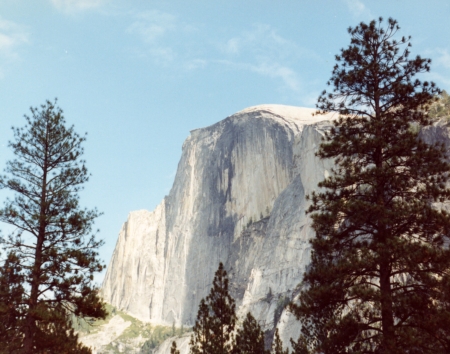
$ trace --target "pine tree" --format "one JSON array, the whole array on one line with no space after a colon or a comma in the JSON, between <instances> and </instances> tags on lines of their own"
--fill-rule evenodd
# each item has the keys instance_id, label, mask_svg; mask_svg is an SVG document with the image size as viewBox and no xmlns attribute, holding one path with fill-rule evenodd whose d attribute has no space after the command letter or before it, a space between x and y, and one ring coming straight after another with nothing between
<instances>
[{"instance_id":1,"label":"pine tree","mask_svg":"<svg viewBox=\"0 0 450 354\"><path fill-rule=\"evenodd\" d=\"M102 270L97 251L102 242L96 240L94 235L90 235L94 219L100 214L95 210L80 209L78 193L89 177L84 161L80 159L83 152L82 145L85 138L78 135L72 127L67 128L62 112L55 104L48 101L40 109L31 108L31 117L26 117L26 125L22 128L13 128L15 140L9 143L15 155L15 159L7 162L6 175L0 177L0 187L14 192L13 200L7 199L0 213L0 220L15 227L16 232L1 240L4 247L14 253L19 261L24 282L23 286L27 291L23 293L23 317L19 335L23 338L21 352L27 354L36 353L45 343L38 342L39 333L52 326L52 320L61 325L61 318L71 313L77 316L104 318L106 311L92 283L94 273Z\"/></svg>"},{"instance_id":2,"label":"pine tree","mask_svg":"<svg viewBox=\"0 0 450 354\"><path fill-rule=\"evenodd\" d=\"M173 340L170 352L170 354L180 354L180 352L177 348L176 342L174 341Z\"/></svg>"},{"instance_id":3,"label":"pine tree","mask_svg":"<svg viewBox=\"0 0 450 354\"><path fill-rule=\"evenodd\" d=\"M433 83L419 81L413 76L430 70L430 60L419 57L409 59L410 38L395 39L399 27L395 20L389 19L386 27L381 18L368 24L362 23L349 30L352 44L335 57L337 61L330 80L335 89L329 95L324 91L317 104L319 112L337 112L339 116L319 149L318 157L335 159L336 166L329 177L318 185L324 189L312 195L311 215L316 236L312 241L312 264L305 274L299 304L291 307L301 321L303 336L299 345L313 353L448 353L450 340L450 251L448 246L450 231L450 216L434 204L446 200L450 194L445 185L450 169L443 146L426 145L411 125L425 126L431 124L427 112L435 96L441 92Z\"/></svg>"},{"instance_id":4,"label":"pine tree","mask_svg":"<svg viewBox=\"0 0 450 354\"><path fill-rule=\"evenodd\" d=\"M233 354L265 354L269 353L265 350L264 334L260 326L256 320L249 311L244 321L242 328L237 330L233 347Z\"/></svg>"},{"instance_id":5,"label":"pine tree","mask_svg":"<svg viewBox=\"0 0 450 354\"><path fill-rule=\"evenodd\" d=\"M196 322L193 329L194 333L191 338L190 345L191 354L226 354L231 353L232 347L232 333L236 322L235 307L235 303L228 291L228 277L221 262L215 274L213 282L213 286L205 301L203 298L200 303Z\"/></svg>"},{"instance_id":6,"label":"pine tree","mask_svg":"<svg viewBox=\"0 0 450 354\"><path fill-rule=\"evenodd\" d=\"M282 342L279 336L278 328L276 328L274 338L272 345L272 354L289 354L289 350L287 349L285 349L284 351Z\"/></svg>"},{"instance_id":7,"label":"pine tree","mask_svg":"<svg viewBox=\"0 0 450 354\"><path fill-rule=\"evenodd\" d=\"M200 303L196 321L193 330L193 334L190 341L190 352L193 354L199 354L210 353L211 344L212 340L212 333L210 333L209 327L210 309L203 298Z\"/></svg>"}]
</instances>

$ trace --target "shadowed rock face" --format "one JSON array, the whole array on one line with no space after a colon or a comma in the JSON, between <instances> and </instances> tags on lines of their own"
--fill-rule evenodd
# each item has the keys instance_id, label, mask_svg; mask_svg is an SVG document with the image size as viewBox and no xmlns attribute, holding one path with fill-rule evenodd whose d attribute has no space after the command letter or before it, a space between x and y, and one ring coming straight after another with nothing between
<instances>
[{"instance_id":1,"label":"shadowed rock face","mask_svg":"<svg viewBox=\"0 0 450 354\"><path fill-rule=\"evenodd\" d=\"M219 262L223 262L230 275L230 291L237 302L238 314L242 319L249 310L258 319L264 330L271 331L278 325L283 342L288 343L290 337L297 337L300 329L297 321L282 309L285 299L295 296L295 290L310 259L309 239L314 236L305 212L308 206L305 198L329 172L333 163L317 159L315 155L324 133L330 126L331 115L312 117L313 109L271 105L253 107L237 113L210 127L194 130L184 143L182 155L172 189L157 208L151 212L143 210L130 213L127 221L123 226L101 290L106 301L140 319L157 324L190 326L194 324L200 300L207 296ZM421 132L421 137L429 143L441 142L450 147L448 128L446 122L439 122ZM187 348L188 336L178 344ZM169 343L157 352L168 353Z\"/></svg>"}]
</instances>

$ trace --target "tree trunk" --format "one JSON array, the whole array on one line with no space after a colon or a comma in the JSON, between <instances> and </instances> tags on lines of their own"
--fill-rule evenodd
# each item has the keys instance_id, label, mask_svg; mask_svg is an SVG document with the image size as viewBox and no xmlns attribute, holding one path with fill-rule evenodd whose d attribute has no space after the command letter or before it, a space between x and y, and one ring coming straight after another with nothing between
<instances>
[{"instance_id":1,"label":"tree trunk","mask_svg":"<svg viewBox=\"0 0 450 354\"><path fill-rule=\"evenodd\" d=\"M381 255L380 270L380 285L381 301L382 330L383 336L381 348L382 347L381 353L385 354L390 354L394 352L394 325L392 303L392 295L390 277L391 272L390 267L389 255L385 252Z\"/></svg>"}]
</instances>

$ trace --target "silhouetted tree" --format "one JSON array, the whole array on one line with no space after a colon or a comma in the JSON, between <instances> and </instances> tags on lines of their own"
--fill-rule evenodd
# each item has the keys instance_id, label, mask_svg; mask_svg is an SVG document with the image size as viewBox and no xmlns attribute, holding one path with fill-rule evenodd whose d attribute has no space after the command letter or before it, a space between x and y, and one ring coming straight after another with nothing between
<instances>
[{"instance_id":1,"label":"silhouetted tree","mask_svg":"<svg viewBox=\"0 0 450 354\"><path fill-rule=\"evenodd\" d=\"M45 333L53 327L53 332L63 330L62 318L71 313L77 316L85 316L93 318L105 318L106 312L103 304L97 295L97 290L92 284L93 274L103 269L98 259L97 249L103 243L96 240L94 235L90 235L94 219L100 214L95 210L80 209L78 193L89 177L84 161L80 159L83 152L82 144L85 138L78 135L72 127L67 128L61 109L57 108L54 103L48 101L39 109L31 107L31 117L26 117L26 125L22 128L13 128L15 140L9 143L16 158L7 163L6 171L7 175L0 177L0 187L10 190L14 195L13 200L7 199L0 213L0 220L15 227L16 232L2 240L3 246L14 254L20 267L20 273L24 281L23 286L24 290L21 311L23 318L19 331L23 342L21 352L29 354L44 350L46 342L38 342L39 333ZM68 338L72 338L68 331Z\"/></svg>"},{"instance_id":2,"label":"silhouetted tree","mask_svg":"<svg viewBox=\"0 0 450 354\"><path fill-rule=\"evenodd\" d=\"M430 60L418 57L409 60L409 38L394 39L399 28L396 20L389 19L386 26L381 19L348 29L352 43L338 55L330 82L334 87L333 92L320 95L317 107L322 112L337 112L339 116L319 149L318 157L335 159L336 166L329 177L318 185L324 190L312 194L311 215L316 236L312 241L312 262L305 275L299 305L291 307L302 323L302 345L304 350L317 353L448 353L450 333L449 289L450 251L448 246L450 231L450 216L434 203L446 200L450 194L445 184L450 171L443 146L429 146L419 139L417 130L411 129L411 125L425 126L431 123L427 112L434 98L441 91L432 83L420 81L413 76L430 70Z\"/></svg>"},{"instance_id":3,"label":"silhouetted tree","mask_svg":"<svg viewBox=\"0 0 450 354\"><path fill-rule=\"evenodd\" d=\"M265 350L264 341L264 334L260 326L256 320L249 311L243 323L243 326L237 330L233 347L233 354L268 354L268 351Z\"/></svg>"},{"instance_id":4,"label":"silhouetted tree","mask_svg":"<svg viewBox=\"0 0 450 354\"><path fill-rule=\"evenodd\" d=\"M191 354L226 354L231 353L232 347L232 333L234 329L236 319L235 310L235 303L228 291L228 276L221 262L215 274L213 282L213 286L206 300L202 299L200 304L196 322L193 329L194 333L191 338L190 345Z\"/></svg>"}]
</instances>

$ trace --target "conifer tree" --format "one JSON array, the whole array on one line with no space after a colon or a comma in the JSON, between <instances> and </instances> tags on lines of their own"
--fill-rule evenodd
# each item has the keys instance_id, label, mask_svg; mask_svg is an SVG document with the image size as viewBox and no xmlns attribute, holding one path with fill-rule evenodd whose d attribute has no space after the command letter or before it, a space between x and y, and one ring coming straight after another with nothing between
<instances>
[{"instance_id":1,"label":"conifer tree","mask_svg":"<svg viewBox=\"0 0 450 354\"><path fill-rule=\"evenodd\" d=\"M299 303L291 308L302 323L301 350L317 353L449 353L450 334L450 251L448 246L450 233L450 216L434 203L446 201L450 194L445 184L450 171L443 146L425 145L411 125L425 126L431 124L427 111L435 96L441 92L433 83L422 82L413 76L430 70L430 60L419 57L409 59L410 38L395 39L399 28L395 20L389 19L386 26L381 18L368 24L362 23L348 30L351 37L351 44L338 55L330 82L334 87L331 93L322 92L317 105L320 112L336 112L339 116L319 149L318 157L335 159L336 166L329 177L318 185L324 189L311 195L312 204L309 210L317 237L312 240L312 262L304 277Z\"/></svg>"},{"instance_id":2,"label":"conifer tree","mask_svg":"<svg viewBox=\"0 0 450 354\"><path fill-rule=\"evenodd\" d=\"M200 304L196 322L193 329L194 333L191 338L190 345L191 354L226 354L231 353L232 347L232 334L236 320L234 299L230 295L228 291L228 276L221 262L215 274L212 288L206 300L202 299Z\"/></svg>"},{"instance_id":3,"label":"conifer tree","mask_svg":"<svg viewBox=\"0 0 450 354\"><path fill-rule=\"evenodd\" d=\"M209 329L209 324L210 312L209 308L204 299L202 299L200 303L196 321L193 330L193 334L190 341L190 352L193 354L200 354L209 353L212 340L212 334Z\"/></svg>"},{"instance_id":4,"label":"conifer tree","mask_svg":"<svg viewBox=\"0 0 450 354\"><path fill-rule=\"evenodd\" d=\"M268 351L265 350L264 334L260 326L256 320L249 311L243 323L243 326L237 330L233 347L233 354L268 354Z\"/></svg>"},{"instance_id":5,"label":"conifer tree","mask_svg":"<svg viewBox=\"0 0 450 354\"><path fill-rule=\"evenodd\" d=\"M283 349L283 345L281 340L279 336L279 333L278 328L276 328L274 338L272 345L272 354L289 354L289 349Z\"/></svg>"},{"instance_id":6,"label":"conifer tree","mask_svg":"<svg viewBox=\"0 0 450 354\"><path fill-rule=\"evenodd\" d=\"M0 177L0 187L13 191L14 199L7 199L0 213L0 221L12 225L16 231L2 240L3 247L15 255L19 273L23 278L23 294L19 335L22 339L21 352L27 354L36 353L40 350L45 351L45 341L39 342L40 334L51 333L64 328L63 321L70 314L95 318L105 318L106 311L92 283L94 273L103 270L96 251L102 242L95 239L95 235L91 234L92 225L99 213L95 210L80 209L78 193L89 177L84 161L80 159L83 153L82 144L86 138L78 135L72 127L67 127L62 112L54 103L48 101L39 108L31 108L31 116L26 118L26 125L22 128L13 128L14 140L9 144L16 158L7 163L6 175ZM68 343L71 336L68 332Z\"/></svg>"},{"instance_id":7,"label":"conifer tree","mask_svg":"<svg viewBox=\"0 0 450 354\"><path fill-rule=\"evenodd\" d=\"M180 352L177 348L176 342L174 341L173 340L170 352L170 354L180 354Z\"/></svg>"}]
</instances>

